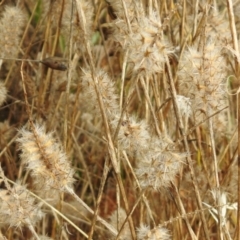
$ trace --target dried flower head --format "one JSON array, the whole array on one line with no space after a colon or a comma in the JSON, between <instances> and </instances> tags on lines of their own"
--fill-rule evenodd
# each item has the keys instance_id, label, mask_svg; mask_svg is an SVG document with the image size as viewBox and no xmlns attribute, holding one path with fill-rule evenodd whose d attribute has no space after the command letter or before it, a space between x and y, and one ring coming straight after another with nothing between
<instances>
[{"instance_id":1,"label":"dried flower head","mask_svg":"<svg viewBox=\"0 0 240 240\"><path fill-rule=\"evenodd\" d=\"M144 143L146 144L145 150L139 149L136 155L137 159L137 167L135 171L138 178L140 184L143 189L147 189L149 188L154 190L158 190L160 188L168 188L171 182L173 181L180 170L183 162L184 163L186 155L185 153L179 153L174 149L175 147L173 143L167 138L160 139L153 139L149 142Z\"/></svg>"},{"instance_id":2,"label":"dried flower head","mask_svg":"<svg viewBox=\"0 0 240 240\"><path fill-rule=\"evenodd\" d=\"M165 40L163 33L163 27L157 13L154 13L149 16L142 16L137 19L134 18L131 24L132 33L129 33L126 22L122 20L115 20L115 31L113 35L115 40L120 43L122 47L125 51L129 50L128 56L128 60L130 64L130 70L134 73L138 75L148 76L152 74L161 72L163 70L164 64L166 61L166 56L172 53L172 50L169 43Z\"/></svg>"},{"instance_id":3,"label":"dried flower head","mask_svg":"<svg viewBox=\"0 0 240 240\"><path fill-rule=\"evenodd\" d=\"M146 143L150 141L149 127L148 126L144 120L140 121L135 121L137 120L133 117L129 117L128 119L123 119L121 123L120 128L118 135L118 139L119 145L122 149L127 151L130 155L135 153L141 149L143 150L147 148L147 144ZM112 125L115 130L117 126L117 121L113 121Z\"/></svg>"},{"instance_id":4,"label":"dried flower head","mask_svg":"<svg viewBox=\"0 0 240 240\"><path fill-rule=\"evenodd\" d=\"M190 98L185 97L181 95L177 95L176 98L177 103L179 108L180 113L182 116L189 117L191 113L192 109L191 108L191 102Z\"/></svg>"},{"instance_id":5,"label":"dried flower head","mask_svg":"<svg viewBox=\"0 0 240 240\"><path fill-rule=\"evenodd\" d=\"M35 226L38 221L42 218L44 214L41 210L41 203L37 204L34 198L29 195L27 190L25 186L17 185L11 187L8 183L3 172L0 168L0 173L1 177L5 183L6 189L0 189L0 222L11 227L21 228L25 226L29 227L31 230Z\"/></svg>"},{"instance_id":6,"label":"dried flower head","mask_svg":"<svg viewBox=\"0 0 240 240\"><path fill-rule=\"evenodd\" d=\"M170 240L171 238L171 237L168 230L160 225L157 227L151 230L149 226L142 225L137 229L138 233L137 235L138 239L139 240Z\"/></svg>"},{"instance_id":7,"label":"dried flower head","mask_svg":"<svg viewBox=\"0 0 240 240\"><path fill-rule=\"evenodd\" d=\"M207 112L212 113L221 107L225 101L225 94L223 81L226 74L225 66L226 66L223 56L221 54L221 48L212 43L207 43L203 49L199 50L195 47L189 47L187 51L183 54L183 58L180 62L179 67L180 71L178 73L179 78L180 82L180 91L182 95L191 99L192 105L192 109L194 109L194 113L199 112Z\"/></svg>"},{"instance_id":8,"label":"dried flower head","mask_svg":"<svg viewBox=\"0 0 240 240\"><path fill-rule=\"evenodd\" d=\"M37 222L43 217L43 213L40 208L41 208L41 205L35 203L35 199L29 196L28 195L25 188L21 186L22 187L15 187L10 190L1 190L0 193L1 204L0 205L0 216L1 222L3 222L11 227L21 228L21 227L25 226L36 225Z\"/></svg>"},{"instance_id":9,"label":"dried flower head","mask_svg":"<svg viewBox=\"0 0 240 240\"><path fill-rule=\"evenodd\" d=\"M46 133L44 127L37 124L35 124L35 129L30 131L23 128L20 131L20 136L17 140L19 143L19 148L21 151L21 159L23 164L29 169L32 176L36 185L42 189L40 190L46 190L67 191L68 189L72 189L74 180L73 177L73 170L60 144L56 142L56 141L51 133Z\"/></svg>"},{"instance_id":10,"label":"dried flower head","mask_svg":"<svg viewBox=\"0 0 240 240\"><path fill-rule=\"evenodd\" d=\"M11 6L6 6L2 17L0 20L0 30L1 34L0 43L0 57L3 57L1 58L7 57L11 58L15 57L18 52L18 48L20 40L20 36L22 32L22 29L25 23L25 16L23 12L20 8Z\"/></svg>"},{"instance_id":11,"label":"dried flower head","mask_svg":"<svg viewBox=\"0 0 240 240\"><path fill-rule=\"evenodd\" d=\"M119 109L118 98L118 94L117 96L116 91L115 85L114 83L104 71L99 71L98 70L96 78L97 76L98 87L103 101L104 107L105 107L107 116L111 119L114 117L115 113L118 113ZM92 80L92 75L90 71L88 70L83 70L82 79L82 81L83 93L81 97L83 102L88 105L86 106L91 109L92 108L96 113L100 113L100 110L97 97L93 79Z\"/></svg>"},{"instance_id":12,"label":"dried flower head","mask_svg":"<svg viewBox=\"0 0 240 240\"><path fill-rule=\"evenodd\" d=\"M222 12L213 12L208 18L208 22L206 26L206 36L211 36L212 39L215 39L218 44L222 46L225 46L227 42L230 43L232 42L230 30L229 23L230 22L226 21L226 16L224 15L224 11Z\"/></svg>"}]
</instances>

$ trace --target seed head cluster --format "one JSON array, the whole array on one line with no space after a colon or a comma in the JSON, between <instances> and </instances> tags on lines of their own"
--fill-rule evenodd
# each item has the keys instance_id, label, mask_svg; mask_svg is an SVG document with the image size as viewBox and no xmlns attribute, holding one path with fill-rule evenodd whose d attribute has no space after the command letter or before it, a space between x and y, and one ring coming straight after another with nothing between
<instances>
[{"instance_id":1,"label":"seed head cluster","mask_svg":"<svg viewBox=\"0 0 240 240\"><path fill-rule=\"evenodd\" d=\"M181 61L179 66L179 70L178 74L180 83L180 91L182 95L191 99L192 110L193 108L195 113L202 111L206 112L208 108L210 113L212 113L218 109L222 107L225 102L226 94L224 80L226 72L225 70L226 64L224 59L221 53L221 48L213 43L208 43L203 48L199 49L196 47L189 47L184 53Z\"/></svg>"},{"instance_id":2,"label":"seed head cluster","mask_svg":"<svg viewBox=\"0 0 240 240\"><path fill-rule=\"evenodd\" d=\"M51 133L46 133L44 127L37 124L35 124L35 130L33 131L22 128L20 131L20 136L18 139L19 147L21 151L21 155L20 155L22 162L30 172L36 185L41 191L46 190L46 191L53 190L60 191L58 192L66 191L66 189L72 189L74 180L73 175L74 172L60 144L56 140Z\"/></svg>"},{"instance_id":3,"label":"seed head cluster","mask_svg":"<svg viewBox=\"0 0 240 240\"><path fill-rule=\"evenodd\" d=\"M131 26L131 32L127 27L127 23L123 20L115 20L115 31L114 38L122 47L126 51L128 51L128 59L130 71L139 76L149 77L153 74L161 72L164 68L164 64L168 55L171 55L172 51L170 44L165 39L163 32L163 26L157 14L153 13L150 17L141 16L137 19L133 19Z\"/></svg>"},{"instance_id":4,"label":"seed head cluster","mask_svg":"<svg viewBox=\"0 0 240 240\"><path fill-rule=\"evenodd\" d=\"M141 225L138 229L138 239L141 240L170 240L171 238L171 237L168 230L165 228L161 226L159 226L151 230L149 226Z\"/></svg>"},{"instance_id":5,"label":"seed head cluster","mask_svg":"<svg viewBox=\"0 0 240 240\"><path fill-rule=\"evenodd\" d=\"M0 43L0 57L4 58L5 57L11 58L16 57L17 54L19 50L19 45L21 37L22 31L26 21L26 17L24 13L20 8L11 6L6 6L2 16L0 19L0 30L1 34Z\"/></svg>"}]
</instances>

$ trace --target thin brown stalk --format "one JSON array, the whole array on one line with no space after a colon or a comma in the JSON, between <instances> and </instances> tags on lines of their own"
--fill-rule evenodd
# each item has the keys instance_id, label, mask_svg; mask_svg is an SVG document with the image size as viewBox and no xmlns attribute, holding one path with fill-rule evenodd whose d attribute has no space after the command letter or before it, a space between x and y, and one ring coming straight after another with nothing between
<instances>
[{"instance_id":1,"label":"thin brown stalk","mask_svg":"<svg viewBox=\"0 0 240 240\"><path fill-rule=\"evenodd\" d=\"M126 20L129 32L132 33L131 25L130 22L129 18L128 13L125 2L124 0L121 0L123 7L124 11L125 19Z\"/></svg>"},{"instance_id":2,"label":"thin brown stalk","mask_svg":"<svg viewBox=\"0 0 240 240\"><path fill-rule=\"evenodd\" d=\"M180 35L181 39L181 46L182 46L185 40L184 36L185 34L185 23L186 19L185 21L186 15L186 0L183 0L182 7L182 12L181 27L181 31Z\"/></svg>"},{"instance_id":3,"label":"thin brown stalk","mask_svg":"<svg viewBox=\"0 0 240 240\"><path fill-rule=\"evenodd\" d=\"M109 126L103 102L98 85L98 80L96 76L95 66L94 63L92 55L89 41L86 38L85 19L83 11L81 7L81 2L78 0L76 0L77 8L79 17L81 20L82 27L85 33L84 40L88 58L89 59L90 67L92 75L92 79L93 79L98 100L105 128L106 135L108 144L108 148L110 156L111 161L113 166L120 189L124 202L125 207L127 212L129 212L129 209L125 191L123 185L122 180L120 174L120 170L118 167L118 163L113 143ZM129 224L130 226L133 239L136 239L136 236L133 222L131 216L129 219Z\"/></svg>"},{"instance_id":4,"label":"thin brown stalk","mask_svg":"<svg viewBox=\"0 0 240 240\"><path fill-rule=\"evenodd\" d=\"M172 184L174 191L174 198L176 198L175 201L176 199L177 206L181 215L184 220L186 224L187 228L192 240L197 240L197 238L194 232L193 231L189 221L187 217L184 216L186 216L186 212L183 204L180 197L177 189L175 185L176 184Z\"/></svg>"},{"instance_id":5,"label":"thin brown stalk","mask_svg":"<svg viewBox=\"0 0 240 240\"><path fill-rule=\"evenodd\" d=\"M172 79L171 69L169 63L167 55L166 57L167 69L168 77L168 81L170 86L172 98L173 98L173 104L180 132L183 138L184 145L187 155L187 161L191 176L197 200L197 202L199 209L202 209L202 202L200 194L198 185L196 180L196 176L194 170L192 161L189 148L187 139L186 134L184 131L184 128L179 110L178 103L177 105L176 98L176 90L174 84L173 77ZM209 232L205 216L203 212L201 212L201 217L203 224L205 236L207 240L210 240Z\"/></svg>"},{"instance_id":6,"label":"thin brown stalk","mask_svg":"<svg viewBox=\"0 0 240 240\"><path fill-rule=\"evenodd\" d=\"M141 76L140 78L140 82L142 86L144 91L144 95L146 99L152 115L155 125L156 131L159 137L161 134L158 124L158 121L154 110L149 97L146 85L143 78Z\"/></svg>"},{"instance_id":7,"label":"thin brown stalk","mask_svg":"<svg viewBox=\"0 0 240 240\"><path fill-rule=\"evenodd\" d=\"M70 60L73 52L73 38L72 27L73 11L73 1L71 4L71 10L70 27L69 45L68 50L69 48L69 56L68 54L69 62L68 73L67 80L66 95L66 99L64 113L64 118L63 137L63 143L66 150L67 151L69 150L67 149L68 143L68 121L69 115L68 117L69 111L69 106L68 108L69 103L70 85L71 85L72 77L73 70L79 57L78 58L78 54L76 54L75 53L74 58L71 62ZM64 4L64 0L63 0L62 5Z\"/></svg>"},{"instance_id":8,"label":"thin brown stalk","mask_svg":"<svg viewBox=\"0 0 240 240\"><path fill-rule=\"evenodd\" d=\"M144 193L144 191L142 191L139 196L137 200L129 213L128 213L127 217L123 223L120 229L119 230L117 237L116 235L116 240L117 240L121 237L121 233L124 228L124 227L128 220L131 216L139 203Z\"/></svg>"},{"instance_id":9,"label":"thin brown stalk","mask_svg":"<svg viewBox=\"0 0 240 240\"><path fill-rule=\"evenodd\" d=\"M124 58L122 68L121 81L121 85L120 100L120 111L122 111L123 105L124 88L125 82L126 69L128 56L128 49L127 52L124 54Z\"/></svg>"},{"instance_id":10,"label":"thin brown stalk","mask_svg":"<svg viewBox=\"0 0 240 240\"><path fill-rule=\"evenodd\" d=\"M197 0L195 1L194 10L194 22L193 20L194 23L192 31L192 36L195 36L197 27L197 20L198 10L199 0Z\"/></svg>"},{"instance_id":11,"label":"thin brown stalk","mask_svg":"<svg viewBox=\"0 0 240 240\"><path fill-rule=\"evenodd\" d=\"M231 32L233 43L233 47L236 52L239 53L238 42L236 27L235 23L235 19L233 9L233 5L232 0L226 0L227 4L229 20ZM237 98L237 112L238 132L238 206L240 206L240 98L238 93ZM237 227L236 232L235 239L240 239L240 207L238 207L237 216L238 214L237 221ZM239 73L240 66L239 64L240 64L237 60L237 58L235 58L235 72L237 79L240 75L240 71Z\"/></svg>"},{"instance_id":12,"label":"thin brown stalk","mask_svg":"<svg viewBox=\"0 0 240 240\"><path fill-rule=\"evenodd\" d=\"M215 143L214 139L213 128L213 124L212 119L211 117L208 121L209 130L210 134L210 138L212 155L213 159L214 171L215 184L217 193L217 197L216 202L218 206L222 203L220 201L221 197L220 186L219 182L218 171L218 163L216 153ZM223 239L223 226L224 220L223 222L221 211L221 207L218 207L218 215L219 225L218 223L219 231L219 238L222 239Z\"/></svg>"},{"instance_id":13,"label":"thin brown stalk","mask_svg":"<svg viewBox=\"0 0 240 240\"><path fill-rule=\"evenodd\" d=\"M73 133L72 136L72 137L75 144L81 160L80 160L83 166L84 170L86 174L87 179L92 195L94 206L98 205L97 204L96 199L94 195L94 190L91 179L89 171L87 167L87 165L84 159L84 157L80 148L77 142L77 140L74 135Z\"/></svg>"},{"instance_id":14,"label":"thin brown stalk","mask_svg":"<svg viewBox=\"0 0 240 240\"><path fill-rule=\"evenodd\" d=\"M89 232L89 240L92 239L93 233L94 233L94 229L96 224L97 216L99 212L99 209L102 198L103 192L107 177L109 170L109 159L106 159L104 165L104 167L101 182L100 186L96 203L96 205L93 218L92 221L91 228Z\"/></svg>"},{"instance_id":15,"label":"thin brown stalk","mask_svg":"<svg viewBox=\"0 0 240 240\"><path fill-rule=\"evenodd\" d=\"M142 190L139 182L136 175L130 162L125 151L122 152L122 153L127 163L127 164L131 171L131 173L133 176L135 180L137 185L141 192L142 192ZM144 193L143 192L142 196L144 203L146 207L151 220L152 220L154 227L156 227L156 224L153 216L152 211L150 208L148 201Z\"/></svg>"},{"instance_id":16,"label":"thin brown stalk","mask_svg":"<svg viewBox=\"0 0 240 240\"><path fill-rule=\"evenodd\" d=\"M82 199L78 197L72 189L67 189L70 194L79 202L81 206L83 206L87 211L93 215L94 215L94 212ZM97 215L94 216L96 216L96 220L103 224L112 234L116 236L118 233L112 226L99 216ZM88 239L88 236L87 237Z\"/></svg>"}]
</instances>

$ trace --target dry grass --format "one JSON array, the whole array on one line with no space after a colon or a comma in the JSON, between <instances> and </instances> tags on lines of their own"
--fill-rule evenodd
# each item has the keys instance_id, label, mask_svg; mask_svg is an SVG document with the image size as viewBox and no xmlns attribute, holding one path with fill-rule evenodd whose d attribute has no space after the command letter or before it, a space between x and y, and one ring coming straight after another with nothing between
<instances>
[{"instance_id":1,"label":"dry grass","mask_svg":"<svg viewBox=\"0 0 240 240\"><path fill-rule=\"evenodd\" d=\"M0 195L0 239L123 239L153 240L206 239L240 239L239 215L237 205L240 200L240 192L238 188L238 159L240 155L240 122L238 93L240 72L239 33L240 2L230 0L195 1L109 0L64 0L58 1L40 0L6 1L1 1L0 14L0 167L1 188Z\"/></svg>"}]
</instances>

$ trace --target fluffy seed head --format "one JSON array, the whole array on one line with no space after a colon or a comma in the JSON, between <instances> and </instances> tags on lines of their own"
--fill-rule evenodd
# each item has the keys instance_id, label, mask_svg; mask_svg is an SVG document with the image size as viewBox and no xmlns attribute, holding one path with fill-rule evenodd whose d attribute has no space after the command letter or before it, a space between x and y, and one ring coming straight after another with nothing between
<instances>
[{"instance_id":1,"label":"fluffy seed head","mask_svg":"<svg viewBox=\"0 0 240 240\"><path fill-rule=\"evenodd\" d=\"M125 21L121 20L117 20L115 23L115 31L113 35L115 40L115 41L119 42L125 51L128 50L129 52L128 57L130 70L134 73L138 75L142 75L144 77L148 76L152 74L161 72L166 61L166 56L172 53L172 51L169 45L162 34L163 27L160 23L159 16L155 13L151 14L153 15L147 17L143 16L138 19L133 19L132 24L131 22L132 33L129 33L127 26Z\"/></svg>"},{"instance_id":2,"label":"fluffy seed head","mask_svg":"<svg viewBox=\"0 0 240 240\"><path fill-rule=\"evenodd\" d=\"M129 119L123 119L120 128L118 135L119 146L124 150L128 151L129 154L133 154L137 152L140 149L146 149L146 143L150 140L150 136L148 127L145 121L144 120L140 121L136 121L136 119L132 117L127 118ZM117 126L117 122L113 121L112 125L115 130Z\"/></svg>"},{"instance_id":3,"label":"fluffy seed head","mask_svg":"<svg viewBox=\"0 0 240 240\"><path fill-rule=\"evenodd\" d=\"M20 156L23 164L29 169L36 185L42 189L40 190L48 190L65 191L70 188L71 190L74 181L73 176L73 171L67 158L60 144L56 142L54 138L51 133L45 133L45 128L36 124L35 127L35 131L30 131L23 128L20 131L20 136L17 140L19 143L19 148L22 152Z\"/></svg>"},{"instance_id":4,"label":"fluffy seed head","mask_svg":"<svg viewBox=\"0 0 240 240\"><path fill-rule=\"evenodd\" d=\"M114 117L115 113L119 111L118 98L117 94L116 93L115 85L111 79L109 77L104 71L100 71L98 72L97 73L97 77L98 87L101 94L104 106L105 107L107 116L111 119ZM96 113L100 114L100 111L97 97L94 84L91 73L89 70L83 70L82 81L83 93L82 97L81 95L82 100L88 108L92 108Z\"/></svg>"},{"instance_id":5,"label":"fluffy seed head","mask_svg":"<svg viewBox=\"0 0 240 240\"><path fill-rule=\"evenodd\" d=\"M28 195L26 188L22 186L13 186L15 187L0 190L0 198L1 202L0 207L0 218L1 222L12 227L20 228L26 226L34 226L44 216L40 208L42 204L36 204L35 199Z\"/></svg>"},{"instance_id":6,"label":"fluffy seed head","mask_svg":"<svg viewBox=\"0 0 240 240\"><path fill-rule=\"evenodd\" d=\"M171 237L168 230L160 225L159 226L155 228L150 230L150 227L148 226L142 225L137 229L138 233L137 234L138 240L170 240L171 238Z\"/></svg>"},{"instance_id":7,"label":"fluffy seed head","mask_svg":"<svg viewBox=\"0 0 240 240\"><path fill-rule=\"evenodd\" d=\"M176 98L179 109L182 116L189 117L191 113L191 103L190 98L185 97L181 95L177 95Z\"/></svg>"},{"instance_id":8,"label":"fluffy seed head","mask_svg":"<svg viewBox=\"0 0 240 240\"><path fill-rule=\"evenodd\" d=\"M11 58L15 57L18 51L18 47L20 39L20 36L22 32L22 29L25 23L25 16L22 10L17 7L12 7L7 6L4 11L3 14L2 18L0 20L0 30L1 34L0 43L0 57L7 57Z\"/></svg>"},{"instance_id":9,"label":"fluffy seed head","mask_svg":"<svg viewBox=\"0 0 240 240\"><path fill-rule=\"evenodd\" d=\"M144 151L139 150L136 155L137 159L137 167L135 171L138 178L140 184L143 189L149 189L157 190L161 188L168 188L171 182L173 181L180 170L183 162L186 155L185 153L179 153L174 149L174 145L171 143L169 143L167 138L163 139L152 139L151 142L146 142L146 150Z\"/></svg>"},{"instance_id":10,"label":"fluffy seed head","mask_svg":"<svg viewBox=\"0 0 240 240\"><path fill-rule=\"evenodd\" d=\"M180 82L180 91L182 95L191 99L192 103L192 107L195 113L200 111L205 112L209 109L213 111L221 107L224 102L225 98L225 94L223 81L226 73L225 67L226 65L224 59L221 54L221 49L217 46L212 43L207 43L204 49L200 50L194 47L189 48L184 54L179 66L180 71L178 73L179 78Z\"/></svg>"}]
</instances>

